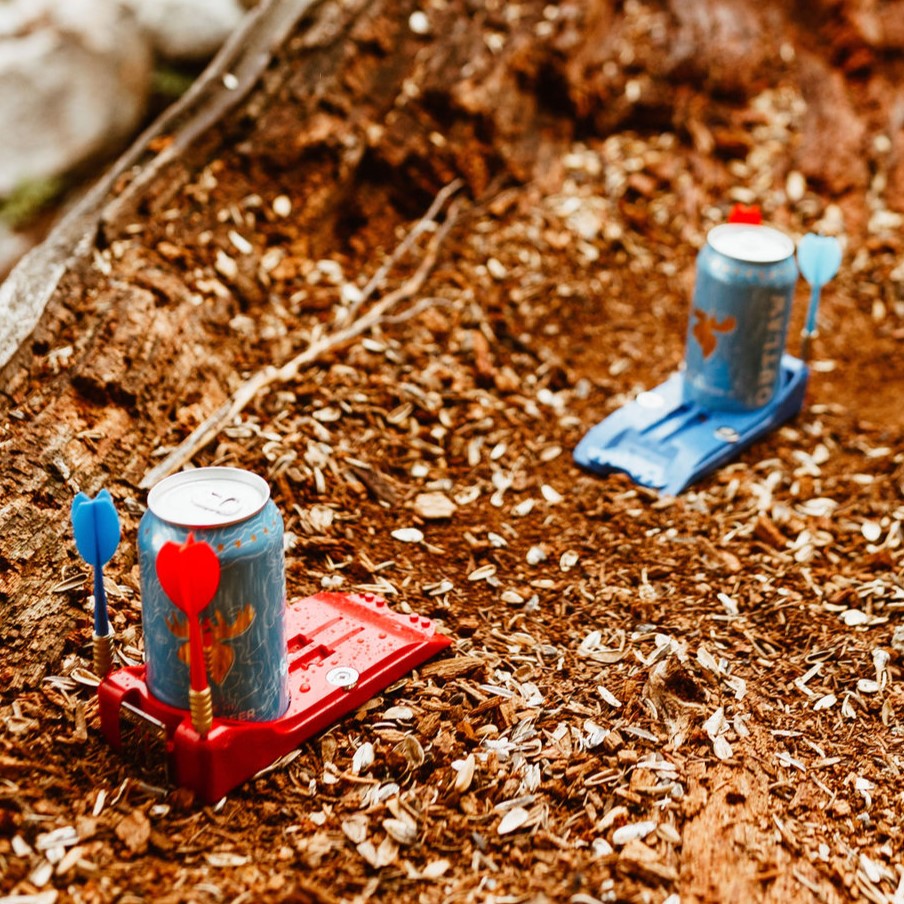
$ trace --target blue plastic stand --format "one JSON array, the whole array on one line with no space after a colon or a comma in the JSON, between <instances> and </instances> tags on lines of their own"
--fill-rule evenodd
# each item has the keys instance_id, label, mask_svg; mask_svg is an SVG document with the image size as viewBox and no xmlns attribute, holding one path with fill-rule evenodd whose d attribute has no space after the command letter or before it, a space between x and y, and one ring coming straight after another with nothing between
<instances>
[{"instance_id":1,"label":"blue plastic stand","mask_svg":"<svg viewBox=\"0 0 904 904\"><path fill-rule=\"evenodd\" d=\"M807 368L803 361L785 354L782 359L782 376L778 392L769 404L753 411L708 410L695 403L683 401L683 372L677 372L654 390L643 393L591 429L574 450L574 459L580 465L597 473L624 472L636 482L669 495L676 495L700 478L731 460L742 450L796 414L802 408L808 376Z\"/></svg>"}]
</instances>

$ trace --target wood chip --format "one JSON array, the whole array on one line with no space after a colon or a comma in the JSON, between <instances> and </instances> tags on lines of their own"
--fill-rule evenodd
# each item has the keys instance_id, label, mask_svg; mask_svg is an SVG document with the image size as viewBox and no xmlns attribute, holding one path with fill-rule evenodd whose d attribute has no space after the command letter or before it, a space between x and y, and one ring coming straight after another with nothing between
<instances>
[{"instance_id":1,"label":"wood chip","mask_svg":"<svg viewBox=\"0 0 904 904\"><path fill-rule=\"evenodd\" d=\"M475 656L461 656L450 659L441 659L430 662L420 668L420 673L425 677L439 677L445 679L455 678L473 672L478 669L485 667L486 663L483 658Z\"/></svg>"},{"instance_id":2,"label":"wood chip","mask_svg":"<svg viewBox=\"0 0 904 904\"><path fill-rule=\"evenodd\" d=\"M414 510L418 516L428 520L437 520L451 518L457 510L457 504L442 492L430 492L417 495L413 505Z\"/></svg>"},{"instance_id":3,"label":"wood chip","mask_svg":"<svg viewBox=\"0 0 904 904\"><path fill-rule=\"evenodd\" d=\"M500 836L512 833L523 827L530 818L530 813L524 808L519 806L511 809L503 816L497 828L497 832Z\"/></svg>"},{"instance_id":4,"label":"wood chip","mask_svg":"<svg viewBox=\"0 0 904 904\"><path fill-rule=\"evenodd\" d=\"M364 742L355 752L352 763L352 771L356 775L366 771L373 765L375 757L373 745L369 742Z\"/></svg>"},{"instance_id":5,"label":"wood chip","mask_svg":"<svg viewBox=\"0 0 904 904\"><path fill-rule=\"evenodd\" d=\"M480 567L468 574L468 580L472 582L482 581L494 577L497 571L497 566L490 563Z\"/></svg>"},{"instance_id":6,"label":"wood chip","mask_svg":"<svg viewBox=\"0 0 904 904\"><path fill-rule=\"evenodd\" d=\"M421 876L426 879L438 879L445 875L451 867L450 861L446 859L440 859L428 863L421 871Z\"/></svg>"},{"instance_id":7,"label":"wood chip","mask_svg":"<svg viewBox=\"0 0 904 904\"><path fill-rule=\"evenodd\" d=\"M385 831L391 837L398 843L404 846L414 844L418 838L418 831L416 825L407 820L392 818L383 820L382 824Z\"/></svg>"},{"instance_id":8,"label":"wood chip","mask_svg":"<svg viewBox=\"0 0 904 904\"><path fill-rule=\"evenodd\" d=\"M248 856L236 854L231 852L212 852L207 854L205 859L209 865L215 868L234 868L244 866L251 861Z\"/></svg>"},{"instance_id":9,"label":"wood chip","mask_svg":"<svg viewBox=\"0 0 904 904\"><path fill-rule=\"evenodd\" d=\"M396 842L391 838L387 836L377 847L372 841L366 840L357 845L356 850L374 869L381 869L394 863L398 856L398 848Z\"/></svg>"},{"instance_id":10,"label":"wood chip","mask_svg":"<svg viewBox=\"0 0 904 904\"><path fill-rule=\"evenodd\" d=\"M641 821L643 822L631 823L621 826L614 831L611 838L612 844L616 846L622 846L633 840L640 840L644 838L656 829L657 823L653 821Z\"/></svg>"},{"instance_id":11,"label":"wood chip","mask_svg":"<svg viewBox=\"0 0 904 904\"><path fill-rule=\"evenodd\" d=\"M362 815L354 815L342 821L341 828L346 837L355 845L361 844L367 837L369 825L366 817Z\"/></svg>"},{"instance_id":12,"label":"wood chip","mask_svg":"<svg viewBox=\"0 0 904 904\"><path fill-rule=\"evenodd\" d=\"M463 761L456 761L451 765L456 771L454 787L458 793L464 793L470 788L474 777L476 766L476 761L473 754L469 754Z\"/></svg>"},{"instance_id":13,"label":"wood chip","mask_svg":"<svg viewBox=\"0 0 904 904\"><path fill-rule=\"evenodd\" d=\"M116 824L115 831L116 835L132 853L141 853L146 849L151 833L151 825L146 815L140 810L136 809L124 817Z\"/></svg>"}]
</instances>

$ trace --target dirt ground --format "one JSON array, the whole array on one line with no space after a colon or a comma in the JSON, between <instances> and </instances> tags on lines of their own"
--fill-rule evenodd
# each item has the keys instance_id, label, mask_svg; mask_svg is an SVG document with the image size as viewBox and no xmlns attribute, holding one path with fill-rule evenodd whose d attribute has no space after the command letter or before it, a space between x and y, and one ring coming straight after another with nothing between
<instances>
[{"instance_id":1,"label":"dirt ground","mask_svg":"<svg viewBox=\"0 0 904 904\"><path fill-rule=\"evenodd\" d=\"M904 651L904 424L901 375L904 334L904 133L900 118L904 4L586 3L468 4L454 0L423 7L393 2L312 11L245 101L132 198L124 175L91 253L65 275L33 337L0 374L0 631L0 892L8 902L512 902L904 902L904 699L901 682ZM379 322L260 390L190 462L239 466L266 476L286 523L289 594L301 598L322 589L379 592L395 609L431 617L453 646L212 807L148 780L104 745L90 675L90 581L70 539L67 508L75 490L111 489L123 520L123 540L106 573L114 629L125 661L142 657L136 531L146 498L141 480L254 374L330 337L389 298ZM597 478L576 468L570 453L587 429L681 364L696 250L736 202L761 204L766 220L798 238L813 229L841 237L842 272L825 290L805 409L797 418L679 497L660 497L619 475ZM446 184L454 188L405 254L393 254ZM791 333L794 353L808 291L799 284Z\"/></svg>"}]
</instances>

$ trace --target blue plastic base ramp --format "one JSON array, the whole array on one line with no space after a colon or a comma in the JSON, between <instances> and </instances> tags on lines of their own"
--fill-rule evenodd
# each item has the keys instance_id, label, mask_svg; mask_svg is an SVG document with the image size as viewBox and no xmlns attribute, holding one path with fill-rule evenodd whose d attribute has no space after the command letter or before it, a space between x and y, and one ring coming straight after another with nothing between
<instances>
[{"instance_id":1,"label":"blue plastic base ramp","mask_svg":"<svg viewBox=\"0 0 904 904\"><path fill-rule=\"evenodd\" d=\"M579 465L597 473L624 472L637 483L674 496L702 477L733 459L744 449L798 413L803 405L808 373L805 363L786 354L782 360L782 377L777 395L768 405L753 411L737 412L707 409L683 399L683 372L677 372L656 389L643 393L590 430L575 448L574 458Z\"/></svg>"}]
</instances>

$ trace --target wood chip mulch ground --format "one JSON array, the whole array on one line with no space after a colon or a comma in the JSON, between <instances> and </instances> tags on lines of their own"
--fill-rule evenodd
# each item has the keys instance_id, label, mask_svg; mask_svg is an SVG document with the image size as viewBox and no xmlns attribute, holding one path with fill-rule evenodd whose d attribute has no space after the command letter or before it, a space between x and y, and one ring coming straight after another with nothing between
<instances>
[{"instance_id":1,"label":"wood chip mulch ground","mask_svg":"<svg viewBox=\"0 0 904 904\"><path fill-rule=\"evenodd\" d=\"M604 16L579 4L502 6L478 15L453 2L431 6L429 33L414 8L387 2L351 25L342 91L384 83L357 63L372 56L401 86L384 119L360 125L361 155L329 134L341 111L292 122L289 99L322 45L299 36L280 53L281 102L231 118L168 194L159 189L140 215L106 233L89 259L64 281L31 344L2 372L0 606L0 893L21 904L68 902L546 902L904 902L904 698L901 684L904 630L904 424L901 376L904 310L903 217L887 199L894 159L853 95L873 149L864 184L833 190L832 154L820 175L799 164L817 101L802 95L815 60L793 17L745 90L722 94L655 65L658 30L686 26L659 4L627 3L612 14L607 52L628 76L618 102L638 108L618 121L590 104L606 63L569 83L529 70L517 47L554 48L582 27L587 43ZM190 463L240 466L266 476L286 523L290 595L327 590L377 592L395 609L429 616L454 642L446 652L211 807L142 775L103 744L90 669L89 579L69 537L66 507L75 489L111 488L123 519L123 544L106 571L112 619L124 660L142 658L135 530L147 499L140 481L203 421L257 378L256 389ZM761 203L766 219L796 237L813 230L840 236L846 249L841 274L826 288L805 409L797 418L679 497L662 497L617 475L599 479L577 469L570 455L584 431L681 364L696 249L736 202ZM514 117L487 111L492 83L468 81L476 73L508 71L534 101L531 167ZM674 127L638 98L673 84ZM483 47L469 60L435 48L467 46L466 22ZM862 79L880 95L884 61L878 50ZM322 191L342 213L310 225ZM452 58L462 79L425 95ZM334 338L390 297L365 330ZM798 335L808 292L800 284L791 334ZM312 346L318 351L296 368L272 372ZM399 28L415 49L407 57L391 43ZM411 129L405 156L385 138ZM338 196L344 160L357 174ZM848 52L857 32L829 33Z\"/></svg>"}]
</instances>

